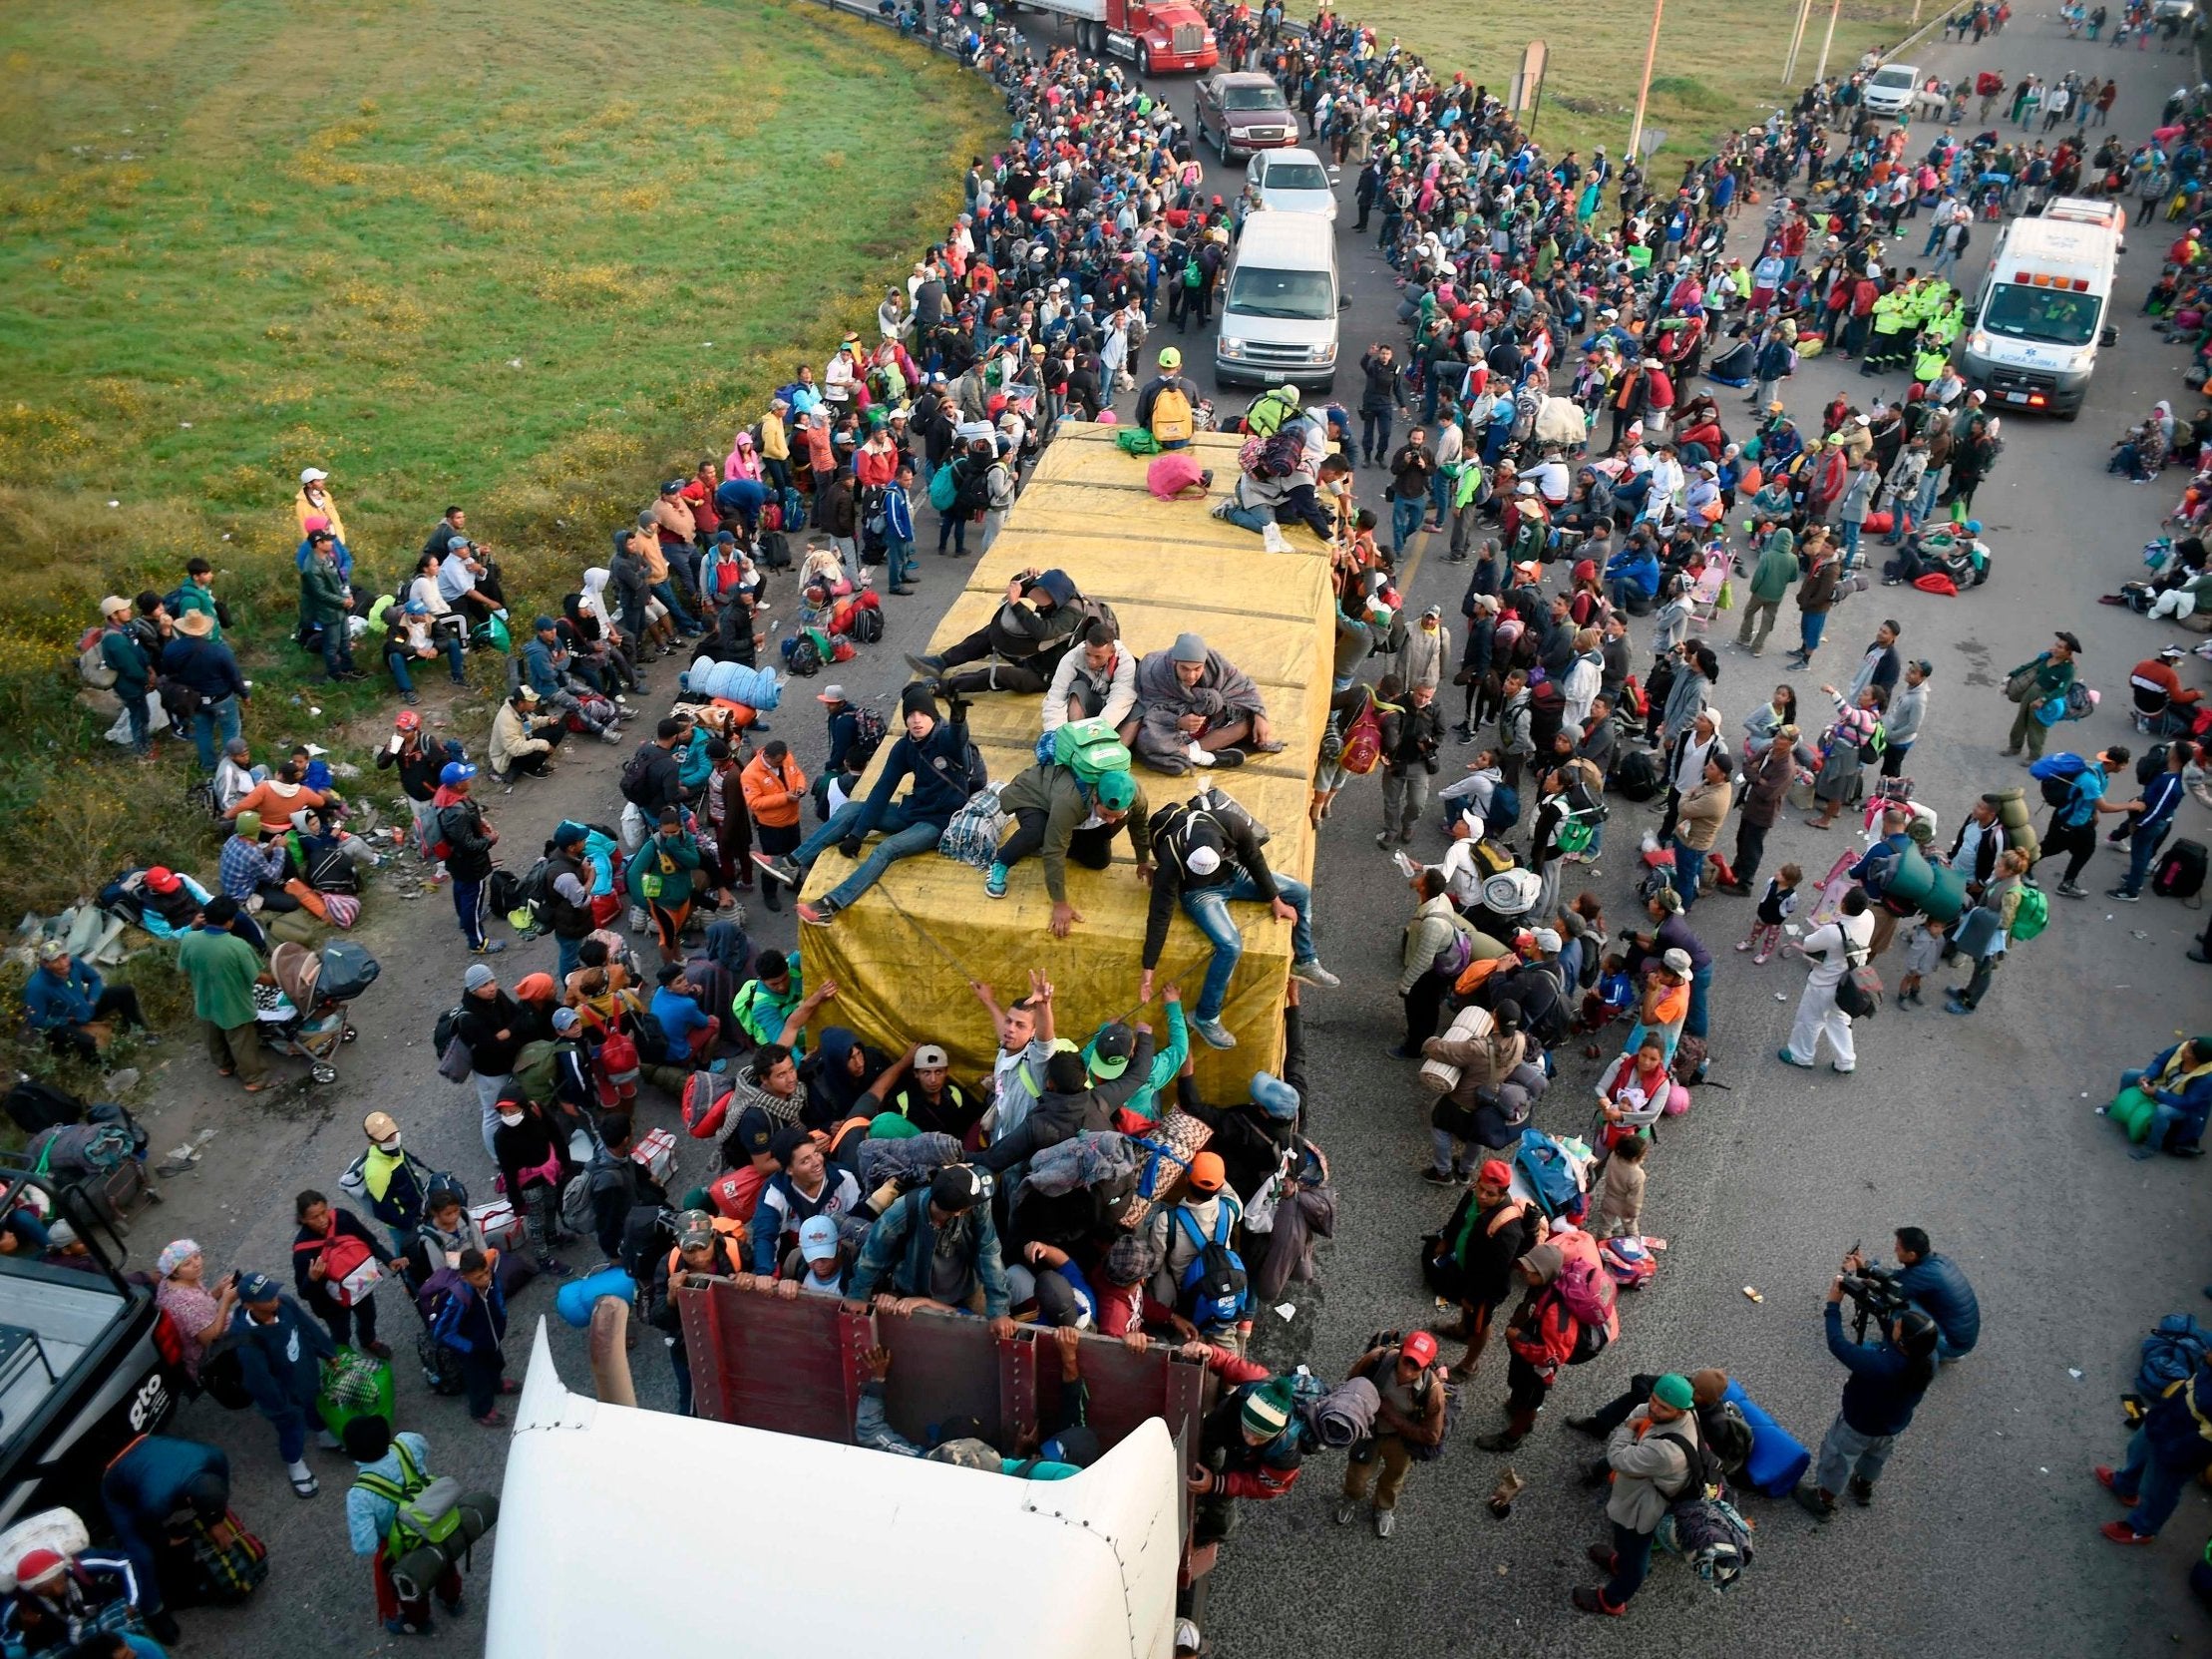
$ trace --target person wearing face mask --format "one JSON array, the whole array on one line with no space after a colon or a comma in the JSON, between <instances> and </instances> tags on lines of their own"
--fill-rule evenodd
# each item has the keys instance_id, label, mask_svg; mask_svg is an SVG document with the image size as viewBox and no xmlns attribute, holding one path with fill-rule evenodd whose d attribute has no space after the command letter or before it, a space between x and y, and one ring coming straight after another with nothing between
<instances>
[{"instance_id":1,"label":"person wearing face mask","mask_svg":"<svg viewBox=\"0 0 2212 1659\"><path fill-rule=\"evenodd\" d=\"M571 1238L560 1229L559 1194L569 1171L565 1148L540 1109L505 1092L496 1104L496 1125L492 1137L494 1154L509 1202L524 1219L540 1272L558 1277L570 1273L569 1267L552 1254L555 1245Z\"/></svg>"},{"instance_id":2,"label":"person wearing face mask","mask_svg":"<svg viewBox=\"0 0 2212 1659\"><path fill-rule=\"evenodd\" d=\"M361 1204L392 1236L396 1251L408 1250L424 1217L424 1204L435 1177L431 1169L403 1147L401 1131L395 1119L383 1111L369 1113L362 1124L369 1144L339 1179L341 1191Z\"/></svg>"}]
</instances>

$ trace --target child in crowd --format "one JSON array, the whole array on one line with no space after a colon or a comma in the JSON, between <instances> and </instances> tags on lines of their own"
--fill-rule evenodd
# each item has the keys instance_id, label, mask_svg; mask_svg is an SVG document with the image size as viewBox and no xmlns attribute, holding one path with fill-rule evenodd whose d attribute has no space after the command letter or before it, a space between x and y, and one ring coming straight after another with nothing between
<instances>
[{"instance_id":1,"label":"child in crowd","mask_svg":"<svg viewBox=\"0 0 2212 1659\"><path fill-rule=\"evenodd\" d=\"M1651 1142L1640 1134L1633 1134L1616 1143L1607 1159L1592 1231L1599 1239L1641 1235L1641 1210L1646 1182L1644 1163Z\"/></svg>"},{"instance_id":2,"label":"child in crowd","mask_svg":"<svg viewBox=\"0 0 2212 1659\"><path fill-rule=\"evenodd\" d=\"M1917 1003L1925 1006L1920 990L1924 975L1938 969L1946 942L1947 924L1934 918L1924 917L1913 928L1907 939L1905 953L1905 971L1900 981L1895 1001L1898 1008Z\"/></svg>"},{"instance_id":3,"label":"child in crowd","mask_svg":"<svg viewBox=\"0 0 2212 1659\"><path fill-rule=\"evenodd\" d=\"M1626 956L1616 953L1605 956L1598 984L1584 995L1578 1023L1583 1033L1594 1034L1628 1013L1636 1002L1636 988L1630 976ZM1587 1051L1593 1058L1598 1053L1597 1045L1592 1044Z\"/></svg>"},{"instance_id":4,"label":"child in crowd","mask_svg":"<svg viewBox=\"0 0 2212 1659\"><path fill-rule=\"evenodd\" d=\"M1770 880L1754 911L1750 931L1735 947L1738 952L1753 951L1754 965L1764 965L1774 953L1784 923L1794 911L1802 872L1798 865L1790 863L1782 866Z\"/></svg>"}]
</instances>

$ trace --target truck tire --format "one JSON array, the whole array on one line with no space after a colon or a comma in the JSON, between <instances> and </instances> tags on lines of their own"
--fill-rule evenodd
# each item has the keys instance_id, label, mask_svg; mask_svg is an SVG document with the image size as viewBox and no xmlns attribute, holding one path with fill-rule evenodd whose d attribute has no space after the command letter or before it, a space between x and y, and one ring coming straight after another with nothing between
<instances>
[{"instance_id":1,"label":"truck tire","mask_svg":"<svg viewBox=\"0 0 2212 1659\"><path fill-rule=\"evenodd\" d=\"M1139 77L1149 77L1152 72L1152 62L1148 44L1140 41L1137 49L1136 66Z\"/></svg>"}]
</instances>

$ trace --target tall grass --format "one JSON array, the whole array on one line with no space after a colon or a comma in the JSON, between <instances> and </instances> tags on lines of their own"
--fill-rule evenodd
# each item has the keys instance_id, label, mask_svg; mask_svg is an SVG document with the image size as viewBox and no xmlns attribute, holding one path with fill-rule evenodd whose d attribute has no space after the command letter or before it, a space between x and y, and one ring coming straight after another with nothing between
<instances>
[{"instance_id":1,"label":"tall grass","mask_svg":"<svg viewBox=\"0 0 2212 1659\"><path fill-rule=\"evenodd\" d=\"M800 0L504 0L493 8L369 0L338 10L294 0L20 0L0 14L0 716L15 741L0 758L0 912L62 904L123 862L180 858L182 774L119 770L76 686L69 652L104 592L168 591L194 553L212 559L256 692L248 737L341 744L381 696L308 685L309 664L288 643L296 596L291 501L301 467L328 469L366 586L394 584L449 501L469 507L472 531L500 545L511 597L525 614L553 602L662 477L717 454L800 358L821 362L956 207L959 166L1003 121L985 87L939 58Z\"/></svg>"}]
</instances>

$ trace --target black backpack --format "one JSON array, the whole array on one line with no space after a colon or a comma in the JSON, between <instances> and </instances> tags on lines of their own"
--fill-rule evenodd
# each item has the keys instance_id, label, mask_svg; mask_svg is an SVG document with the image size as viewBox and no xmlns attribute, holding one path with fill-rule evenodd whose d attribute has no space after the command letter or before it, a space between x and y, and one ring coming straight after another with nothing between
<instances>
[{"instance_id":1,"label":"black backpack","mask_svg":"<svg viewBox=\"0 0 2212 1659\"><path fill-rule=\"evenodd\" d=\"M1709 1494L1724 1494L1726 1490L1726 1471L1719 1456L1700 1440L1694 1443L1676 1431L1657 1431L1651 1436L1653 1440L1670 1442L1683 1451L1689 1466L1688 1478L1679 1490L1662 1493L1670 1503L1688 1499L1700 1499Z\"/></svg>"},{"instance_id":2,"label":"black backpack","mask_svg":"<svg viewBox=\"0 0 2212 1659\"><path fill-rule=\"evenodd\" d=\"M648 751L656 748L657 744L646 742L640 744L633 756L625 764L619 777L618 788L624 799L642 808L647 804L643 794L650 762Z\"/></svg>"},{"instance_id":3,"label":"black backpack","mask_svg":"<svg viewBox=\"0 0 2212 1659\"><path fill-rule=\"evenodd\" d=\"M456 1004L438 1017L434 1027L433 1041L434 1055L442 1059L445 1052L458 1036L458 1025L467 1012L463 1005Z\"/></svg>"}]
</instances>

